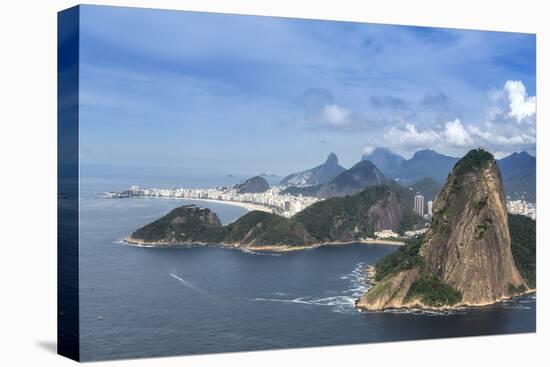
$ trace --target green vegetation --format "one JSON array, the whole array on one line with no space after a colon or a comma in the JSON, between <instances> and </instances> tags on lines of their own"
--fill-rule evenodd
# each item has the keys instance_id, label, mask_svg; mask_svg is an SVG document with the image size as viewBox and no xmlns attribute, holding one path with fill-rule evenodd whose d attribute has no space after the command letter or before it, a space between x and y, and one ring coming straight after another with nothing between
<instances>
[{"instance_id":1,"label":"green vegetation","mask_svg":"<svg viewBox=\"0 0 550 367\"><path fill-rule=\"evenodd\" d=\"M287 194L296 196L299 195L315 197L322 186L322 184L317 185L304 187L298 187L292 186L288 187L281 192L283 194Z\"/></svg>"},{"instance_id":2,"label":"green vegetation","mask_svg":"<svg viewBox=\"0 0 550 367\"><path fill-rule=\"evenodd\" d=\"M271 225L267 226L265 230L255 239L255 243L266 245L275 245L282 244L292 246L298 246L306 244L309 242L315 242L308 235L301 224L289 219L278 217L281 218Z\"/></svg>"},{"instance_id":3,"label":"green vegetation","mask_svg":"<svg viewBox=\"0 0 550 367\"><path fill-rule=\"evenodd\" d=\"M260 211L251 211L243 216L237 221L230 224L227 227L225 240L228 242L238 242L253 232L261 229L262 227L270 225L281 217L276 215Z\"/></svg>"},{"instance_id":4,"label":"green vegetation","mask_svg":"<svg viewBox=\"0 0 550 367\"><path fill-rule=\"evenodd\" d=\"M302 224L306 231L317 239L324 242L340 240L344 238L349 238L352 233L356 238L370 236L374 236L374 228L368 225L368 210L375 204L381 202L384 206L385 201L390 194L390 189L386 186L372 186L355 195L328 199L314 204L294 216L293 220Z\"/></svg>"},{"instance_id":5,"label":"green vegetation","mask_svg":"<svg viewBox=\"0 0 550 367\"><path fill-rule=\"evenodd\" d=\"M149 242L181 243L198 242L253 244L257 246L287 245L300 246L311 244L347 241L354 241L367 237L374 237L374 231L381 226L388 228L399 228L402 232L423 224L424 220L412 211L414 193L390 181L387 185L379 185L371 186L353 196L336 197L315 203L291 218L287 218L274 214L257 211L252 211L227 226L222 226L216 216L211 211L194 206L183 206L172 211L165 216L139 229L131 235L134 239Z\"/></svg>"},{"instance_id":6,"label":"green vegetation","mask_svg":"<svg viewBox=\"0 0 550 367\"><path fill-rule=\"evenodd\" d=\"M456 163L453 169L453 174L459 176L463 174L473 172L478 170L484 166L488 162L495 162L493 155L487 151L481 148L470 151L461 159Z\"/></svg>"},{"instance_id":7,"label":"green vegetation","mask_svg":"<svg viewBox=\"0 0 550 367\"><path fill-rule=\"evenodd\" d=\"M426 177L414 183L410 188L416 193L418 193L424 196L426 201L434 200L437 195L442 188L442 184L429 177Z\"/></svg>"},{"instance_id":8,"label":"green vegetation","mask_svg":"<svg viewBox=\"0 0 550 367\"><path fill-rule=\"evenodd\" d=\"M148 242L168 241L185 242L191 241L202 242L220 242L225 237L225 231L216 215L208 210L191 205L192 206L184 206L174 209L163 217L139 229L132 234L132 237L138 239Z\"/></svg>"},{"instance_id":9,"label":"green vegetation","mask_svg":"<svg viewBox=\"0 0 550 367\"><path fill-rule=\"evenodd\" d=\"M510 283L508 285L508 292L512 295L520 294L525 292L527 289L525 285L515 286L514 284Z\"/></svg>"},{"instance_id":10,"label":"green vegetation","mask_svg":"<svg viewBox=\"0 0 550 367\"><path fill-rule=\"evenodd\" d=\"M386 284L388 275L396 274L401 271L415 268L419 269L420 274L418 278L411 286L404 300L407 301L417 299L426 305L436 307L448 305L453 305L459 302L462 298L461 294L453 287L444 283L437 277L428 273L425 269L424 259L419 254L420 249L424 240L424 236L419 236L412 239L408 240L406 245L402 247L397 251L385 257L375 265L376 273L375 280L380 282L373 290L380 292L379 288Z\"/></svg>"},{"instance_id":11,"label":"green vegetation","mask_svg":"<svg viewBox=\"0 0 550 367\"><path fill-rule=\"evenodd\" d=\"M475 233L476 239L482 239L484 235L488 228L489 229L492 224L492 220L489 218L485 218L481 224L476 225L475 229Z\"/></svg>"},{"instance_id":12,"label":"green vegetation","mask_svg":"<svg viewBox=\"0 0 550 367\"><path fill-rule=\"evenodd\" d=\"M410 230L423 226L426 221L419 215L413 211L415 191L410 190L401 186L396 182L392 180L387 182L386 185L392 189L397 195L401 204L403 211L403 215L400 222L396 232L404 236L404 232Z\"/></svg>"},{"instance_id":13,"label":"green vegetation","mask_svg":"<svg viewBox=\"0 0 550 367\"><path fill-rule=\"evenodd\" d=\"M462 297L461 293L453 287L444 283L436 276L423 273L411 286L405 298L405 302L410 300L419 299L423 304L434 307L438 307L454 305L461 301Z\"/></svg>"},{"instance_id":14,"label":"green vegetation","mask_svg":"<svg viewBox=\"0 0 550 367\"><path fill-rule=\"evenodd\" d=\"M423 218L421 216L414 212L410 211L405 211L403 214L401 221L398 228L397 229L397 233L398 233L402 236L403 236L405 232L410 230L413 229L419 225L421 225L425 222Z\"/></svg>"},{"instance_id":15,"label":"green vegetation","mask_svg":"<svg viewBox=\"0 0 550 367\"><path fill-rule=\"evenodd\" d=\"M508 217L512 252L517 267L529 287L534 289L536 286L536 221L526 216L509 214Z\"/></svg>"},{"instance_id":16,"label":"green vegetation","mask_svg":"<svg viewBox=\"0 0 550 367\"><path fill-rule=\"evenodd\" d=\"M474 206L478 214L487 204L488 198L486 195L485 197L475 203Z\"/></svg>"},{"instance_id":17,"label":"green vegetation","mask_svg":"<svg viewBox=\"0 0 550 367\"><path fill-rule=\"evenodd\" d=\"M380 281L390 274L394 274L400 271L411 269L415 267L423 267L424 263L422 257L418 254L425 236L419 236L408 240L406 245L401 247L395 252L385 257L376 263L375 268L376 271L375 280Z\"/></svg>"}]
</instances>

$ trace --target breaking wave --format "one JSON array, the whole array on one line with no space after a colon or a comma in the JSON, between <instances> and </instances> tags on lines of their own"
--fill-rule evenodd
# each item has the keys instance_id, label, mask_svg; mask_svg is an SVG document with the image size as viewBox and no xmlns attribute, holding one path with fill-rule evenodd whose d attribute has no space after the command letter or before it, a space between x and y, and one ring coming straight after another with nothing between
<instances>
[{"instance_id":1,"label":"breaking wave","mask_svg":"<svg viewBox=\"0 0 550 367\"><path fill-rule=\"evenodd\" d=\"M352 272L339 277L340 279L348 281L348 287L343 290L340 295L327 297L311 296L305 296L293 298L269 298L261 297L253 298L252 301L259 302L275 302L308 305L326 307L330 307L333 312L344 313L354 313L359 312L355 307L355 301L365 293L370 286L367 281L366 274L364 268L366 264L361 262L357 264ZM274 295L283 296L287 294L278 292Z\"/></svg>"}]
</instances>

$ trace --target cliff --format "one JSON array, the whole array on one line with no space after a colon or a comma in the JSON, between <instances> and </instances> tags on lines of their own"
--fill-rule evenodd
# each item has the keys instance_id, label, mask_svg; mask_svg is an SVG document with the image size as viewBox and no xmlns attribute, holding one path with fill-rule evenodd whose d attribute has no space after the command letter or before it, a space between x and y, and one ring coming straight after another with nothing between
<instances>
[{"instance_id":1,"label":"cliff","mask_svg":"<svg viewBox=\"0 0 550 367\"><path fill-rule=\"evenodd\" d=\"M482 150L475 150L470 152L456 164L446 184L438 196L433 206L434 219L426 241L421 250L421 255L425 258L427 270L462 293L464 304L484 304L494 302L510 295L508 291L510 284L517 287L524 285L524 281L517 269L512 255L505 196L500 172L491 154Z\"/></svg>"},{"instance_id":2,"label":"cliff","mask_svg":"<svg viewBox=\"0 0 550 367\"><path fill-rule=\"evenodd\" d=\"M384 277L356 303L359 308L370 310L418 306L445 307L459 303L469 305L481 305L493 303L513 295L527 287L525 282L516 265L512 254L511 239L503 187L500 172L492 155L481 149L471 151L456 164L433 205L433 222L426 236L407 256L392 255L383 263Z\"/></svg>"}]
</instances>

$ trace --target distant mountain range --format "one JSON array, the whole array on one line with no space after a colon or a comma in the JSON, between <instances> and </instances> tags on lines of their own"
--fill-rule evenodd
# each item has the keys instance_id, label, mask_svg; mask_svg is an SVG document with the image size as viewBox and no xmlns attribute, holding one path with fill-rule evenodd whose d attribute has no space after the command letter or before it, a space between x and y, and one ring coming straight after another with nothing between
<instances>
[{"instance_id":1,"label":"distant mountain range","mask_svg":"<svg viewBox=\"0 0 550 367\"><path fill-rule=\"evenodd\" d=\"M330 153L324 163L315 167L301 172L290 174L281 181L280 185L286 186L303 187L319 185L327 182L334 178L346 170L345 168L339 165L337 156L333 153Z\"/></svg>"},{"instance_id":2,"label":"distant mountain range","mask_svg":"<svg viewBox=\"0 0 550 367\"><path fill-rule=\"evenodd\" d=\"M536 158L525 152L521 152L519 153L514 153L504 158L497 161L497 163L501 171L502 176L506 192L507 195L513 198L523 198L530 202L536 202Z\"/></svg>"},{"instance_id":3,"label":"distant mountain range","mask_svg":"<svg viewBox=\"0 0 550 367\"><path fill-rule=\"evenodd\" d=\"M440 186L446 181L447 177L459 159L441 154L432 150L427 149L418 151L408 160L399 155L384 148L377 148L372 153L363 156L361 160L367 160L373 163L389 178L395 179L404 186L411 186L426 178L434 179ZM525 152L512 154L497 161L502 174L506 194L514 199L522 198L531 202L536 202L536 158ZM430 186L436 186L431 181Z\"/></svg>"},{"instance_id":4,"label":"distant mountain range","mask_svg":"<svg viewBox=\"0 0 550 367\"><path fill-rule=\"evenodd\" d=\"M433 179L434 178L426 177L416 182L410 186L411 190L416 194L420 194L420 195L424 196L426 204L429 201L433 201L441 189L443 185Z\"/></svg>"},{"instance_id":5,"label":"distant mountain range","mask_svg":"<svg viewBox=\"0 0 550 367\"><path fill-rule=\"evenodd\" d=\"M384 172L388 177L393 178L406 185L410 185L426 177L429 177L439 182L443 183L458 160L458 158L447 156L428 149L418 151L408 160L384 148L377 148L371 154L362 156L362 160L368 160L372 162Z\"/></svg>"},{"instance_id":6,"label":"distant mountain range","mask_svg":"<svg viewBox=\"0 0 550 367\"><path fill-rule=\"evenodd\" d=\"M371 161L361 161L349 169L344 171L329 181L319 185L304 187L289 187L282 192L296 195L301 194L305 196L312 196L325 199L335 197L340 197L355 194L370 186L383 184L387 181L384 175Z\"/></svg>"}]
</instances>

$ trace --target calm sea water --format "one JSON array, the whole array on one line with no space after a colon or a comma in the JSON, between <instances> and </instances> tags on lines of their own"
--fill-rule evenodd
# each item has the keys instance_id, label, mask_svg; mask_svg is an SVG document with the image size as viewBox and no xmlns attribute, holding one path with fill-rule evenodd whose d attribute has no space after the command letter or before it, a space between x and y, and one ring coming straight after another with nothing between
<instances>
[{"instance_id":1,"label":"calm sea water","mask_svg":"<svg viewBox=\"0 0 550 367\"><path fill-rule=\"evenodd\" d=\"M357 312L352 302L366 290L359 269L396 250L394 246L374 245L328 246L312 250L281 254L246 253L241 251L211 247L162 249L133 247L121 244L120 240L137 228L165 214L171 209L189 201L166 199L98 199L93 195L100 191L124 189L128 186L125 182L102 180L89 180L81 185L80 282L81 356L83 360L91 360L239 351L435 338L535 332L536 299L531 296L494 306L467 310L450 314L399 313L393 312L373 313ZM200 202L218 214L223 223L229 223L245 213L244 209L225 205Z\"/></svg>"}]
</instances>

